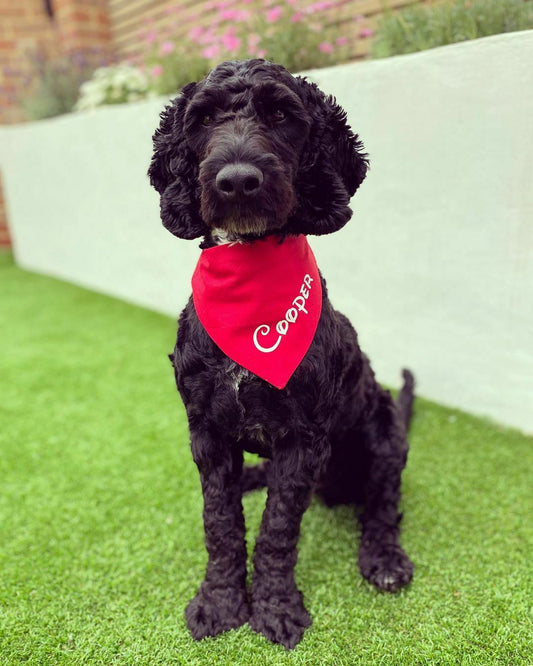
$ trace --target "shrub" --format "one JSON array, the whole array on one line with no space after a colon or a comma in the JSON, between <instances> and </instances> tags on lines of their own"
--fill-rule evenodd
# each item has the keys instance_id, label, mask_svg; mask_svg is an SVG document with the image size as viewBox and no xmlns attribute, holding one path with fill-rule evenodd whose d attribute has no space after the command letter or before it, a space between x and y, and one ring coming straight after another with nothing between
<instances>
[{"instance_id":1,"label":"shrub","mask_svg":"<svg viewBox=\"0 0 533 666\"><path fill-rule=\"evenodd\" d=\"M143 36L151 48L141 62L152 79L152 86L159 94L173 94L188 81L201 79L215 64L223 60L259 57L280 63L292 71L334 64L347 58L349 46L348 38L336 35L334 29L326 30L317 18L321 12L337 5L335 0L326 0L298 9L294 0L287 0L275 5L265 2L255 4L249 9L237 9L222 1L216 5L210 23L196 26L190 30L186 40L174 41L171 32L160 34L149 28ZM179 11L177 7L174 12L179 22Z\"/></svg>"},{"instance_id":2,"label":"shrub","mask_svg":"<svg viewBox=\"0 0 533 666\"><path fill-rule=\"evenodd\" d=\"M388 12L379 23L372 47L372 56L377 58L419 51L439 46L500 33L528 29L533 27L533 2L522 0L457 0L451 2L434 5L424 5L409 9L405 9L397 13Z\"/></svg>"},{"instance_id":3,"label":"shrub","mask_svg":"<svg viewBox=\"0 0 533 666\"><path fill-rule=\"evenodd\" d=\"M225 1L213 6L213 19L208 23L191 28L186 39L174 40L172 26L161 34L149 27L143 35L147 53L129 63L96 70L91 80L81 86L79 100L74 108L81 110L105 104L125 102L156 94L163 95L174 94L188 82L202 79L215 64L223 60L242 59L258 57L281 63L292 71L333 64L347 58L349 39L338 35L334 40L316 18L320 12L335 6L334 0L326 0L312 4L301 10L296 9L294 0L286 0L283 4L273 5L266 2L249 10L231 8ZM181 8L177 7L171 12L179 23Z\"/></svg>"},{"instance_id":4,"label":"shrub","mask_svg":"<svg viewBox=\"0 0 533 666\"><path fill-rule=\"evenodd\" d=\"M63 56L50 57L43 51L35 51L30 54L32 69L31 74L26 83L26 93L22 96L21 105L28 120L37 120L52 117L72 111L78 97L80 85L90 77L96 66L104 61L102 53L97 49L75 51Z\"/></svg>"},{"instance_id":5,"label":"shrub","mask_svg":"<svg viewBox=\"0 0 533 666\"><path fill-rule=\"evenodd\" d=\"M157 48L153 48L142 60L139 66L141 70L146 73L150 89L160 95L175 93L190 81L200 80L210 70L206 58L191 50L190 45L182 42L176 43L169 40L163 40Z\"/></svg>"}]
</instances>

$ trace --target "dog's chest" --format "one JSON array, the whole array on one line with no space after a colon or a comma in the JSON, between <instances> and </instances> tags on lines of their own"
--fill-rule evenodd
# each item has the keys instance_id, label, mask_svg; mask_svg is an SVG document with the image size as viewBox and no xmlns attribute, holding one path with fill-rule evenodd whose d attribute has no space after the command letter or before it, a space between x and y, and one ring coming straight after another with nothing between
<instances>
[{"instance_id":1,"label":"dog's chest","mask_svg":"<svg viewBox=\"0 0 533 666\"><path fill-rule=\"evenodd\" d=\"M242 445L245 450L268 457L271 455L271 444L274 434L276 420L270 412L267 401L260 399L265 385L264 382L247 370L233 363L226 372L226 379L231 387L232 397L236 404L238 416L235 425L236 430L235 434L236 438Z\"/></svg>"},{"instance_id":2,"label":"dog's chest","mask_svg":"<svg viewBox=\"0 0 533 666\"><path fill-rule=\"evenodd\" d=\"M254 375L244 368L233 363L227 371L227 377L236 395L236 399L239 400L239 393L240 387L243 381L253 381Z\"/></svg>"}]
</instances>

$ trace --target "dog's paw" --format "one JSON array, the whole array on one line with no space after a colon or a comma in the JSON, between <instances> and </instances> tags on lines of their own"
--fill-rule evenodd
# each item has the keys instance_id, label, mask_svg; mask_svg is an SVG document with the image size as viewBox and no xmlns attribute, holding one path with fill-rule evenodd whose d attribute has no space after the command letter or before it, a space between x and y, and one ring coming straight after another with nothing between
<instances>
[{"instance_id":1,"label":"dog's paw","mask_svg":"<svg viewBox=\"0 0 533 666\"><path fill-rule=\"evenodd\" d=\"M293 649L300 641L306 628L311 625L311 619L303 604L302 595L297 589L291 594L280 596L269 596L265 598L258 597L252 598L252 612L249 623L252 629L274 642L282 645L287 649Z\"/></svg>"},{"instance_id":2,"label":"dog's paw","mask_svg":"<svg viewBox=\"0 0 533 666\"><path fill-rule=\"evenodd\" d=\"M362 546L359 553L359 564L362 575L380 589L391 592L395 592L409 583L413 577L414 565L399 545L395 544L389 544L379 545L373 544L366 547Z\"/></svg>"},{"instance_id":3,"label":"dog's paw","mask_svg":"<svg viewBox=\"0 0 533 666\"><path fill-rule=\"evenodd\" d=\"M187 624L194 639L199 640L208 636L214 636L227 630L239 627L249 619L249 608L245 590L225 587L212 587L203 582L197 594L189 603L185 612Z\"/></svg>"}]
</instances>

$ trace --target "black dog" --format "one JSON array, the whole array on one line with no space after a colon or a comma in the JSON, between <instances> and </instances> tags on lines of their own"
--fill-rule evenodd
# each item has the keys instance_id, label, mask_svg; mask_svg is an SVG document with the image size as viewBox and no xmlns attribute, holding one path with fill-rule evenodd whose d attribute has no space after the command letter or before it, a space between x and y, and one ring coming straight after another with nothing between
<instances>
[{"instance_id":1,"label":"black dog","mask_svg":"<svg viewBox=\"0 0 533 666\"><path fill-rule=\"evenodd\" d=\"M212 341L199 319L192 298L180 316L177 342L172 358L178 388L187 410L193 456L199 470L204 499L205 542L209 556L205 580L186 610L186 622L197 640L248 623L253 629L290 649L296 645L311 622L294 579L300 522L315 490L329 504L364 503L359 561L361 574L379 588L394 592L411 581L414 566L399 545L399 503L401 475L408 453L406 433L413 402L413 378L407 370L397 404L376 381L367 359L358 346L357 335L347 319L331 307L322 278L322 308L312 344L284 389L279 389L236 364ZM226 242L254 243L273 235L282 243L301 234L326 234L340 229L350 218L349 201L366 175L368 161L360 141L347 124L344 110L312 84L267 61L224 62L199 83L190 83L161 115L161 123L154 135L154 153L149 172L151 182L160 195L162 222L169 231L183 239L203 238L202 249ZM268 496L253 561L254 569L249 592L246 587L246 554L242 493L267 484ZM258 453L269 460L256 467L243 468L243 450Z\"/></svg>"}]
</instances>

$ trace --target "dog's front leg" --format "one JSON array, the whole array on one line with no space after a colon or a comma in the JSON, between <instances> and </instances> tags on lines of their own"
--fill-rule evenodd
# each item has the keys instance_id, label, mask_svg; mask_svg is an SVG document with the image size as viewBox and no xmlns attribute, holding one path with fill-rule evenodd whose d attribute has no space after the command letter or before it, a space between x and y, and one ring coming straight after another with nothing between
<instances>
[{"instance_id":1,"label":"dog's front leg","mask_svg":"<svg viewBox=\"0 0 533 666\"><path fill-rule=\"evenodd\" d=\"M286 441L275 448L272 462L268 474L268 494L260 532L256 542L251 592L251 617L249 623L252 629L263 634L271 640L291 649L299 642L305 630L312 622L304 606L301 592L297 588L294 578L294 569L297 559L297 545L302 516L309 505L318 469L311 451L305 452L305 448Z\"/></svg>"},{"instance_id":2,"label":"dog's front leg","mask_svg":"<svg viewBox=\"0 0 533 666\"><path fill-rule=\"evenodd\" d=\"M215 442L208 434L191 433L193 455L200 473L204 502L203 514L208 561L205 578L197 594L188 605L185 613L188 626L194 638L198 640L207 636L214 636L224 631L240 626L248 620L249 610L246 589L246 559L245 528L242 507L241 473L243 461L241 452L230 445L226 446L221 442Z\"/></svg>"}]
</instances>

